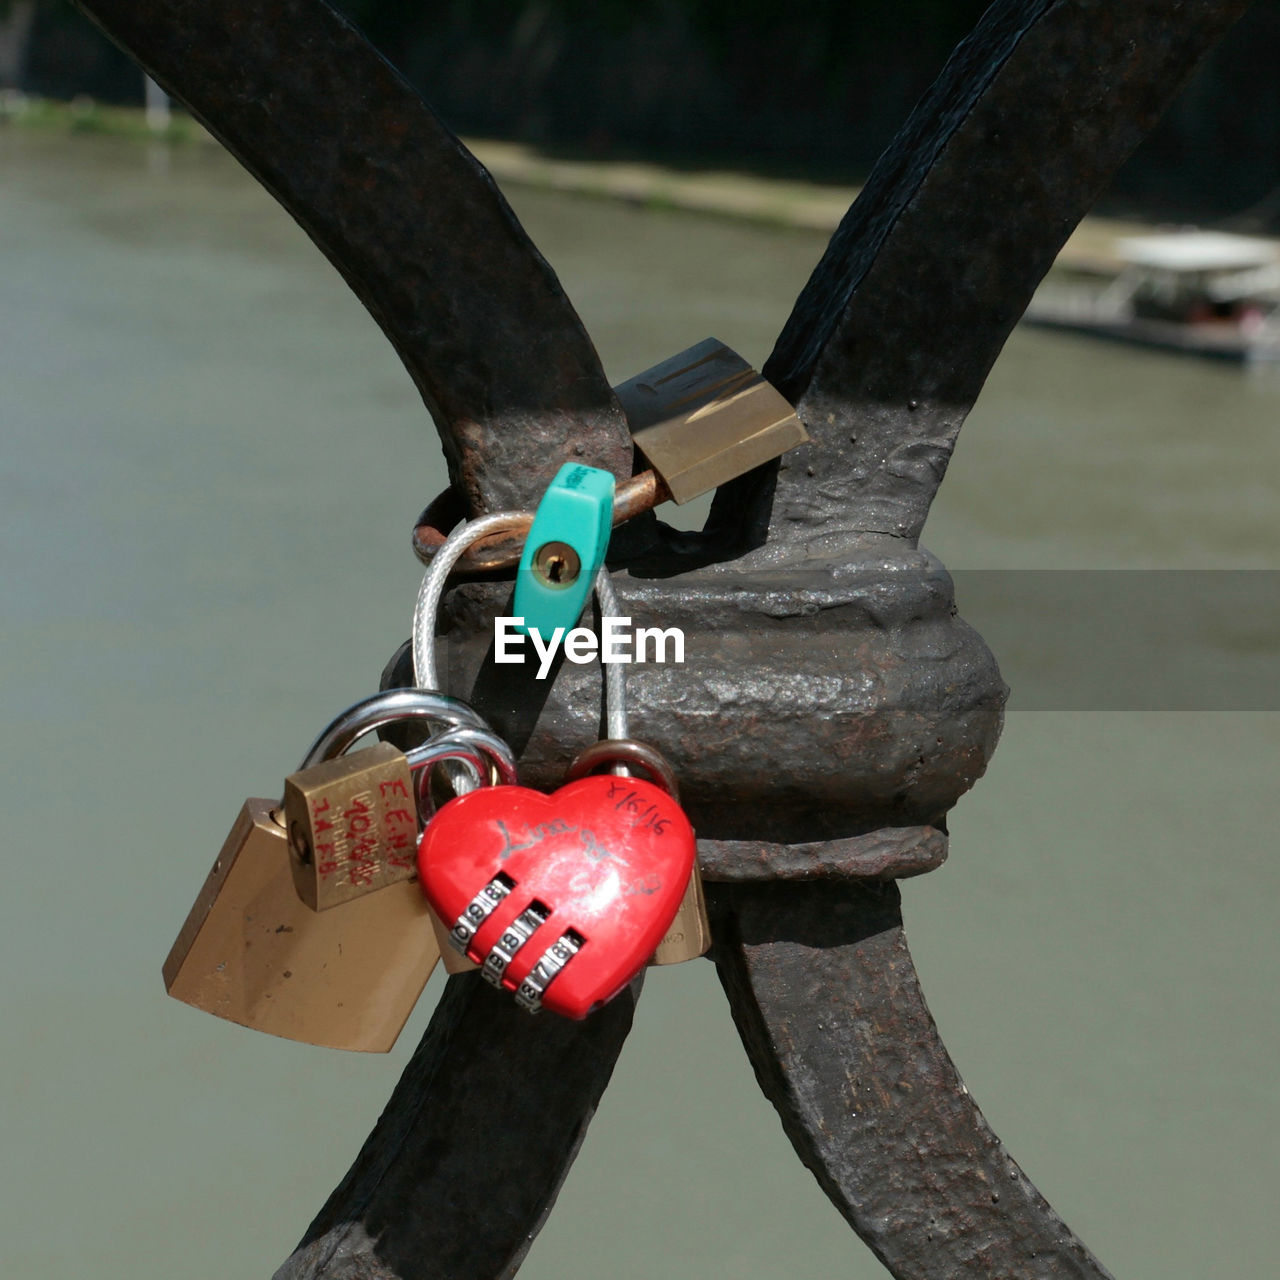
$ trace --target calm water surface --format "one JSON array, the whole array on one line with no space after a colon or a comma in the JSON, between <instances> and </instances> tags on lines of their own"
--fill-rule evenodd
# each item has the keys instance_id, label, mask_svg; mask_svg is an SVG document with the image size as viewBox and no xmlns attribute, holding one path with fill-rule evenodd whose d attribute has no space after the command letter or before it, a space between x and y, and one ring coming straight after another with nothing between
<instances>
[{"instance_id":1,"label":"calm water surface","mask_svg":"<svg viewBox=\"0 0 1280 1280\"><path fill-rule=\"evenodd\" d=\"M45 1280L267 1276L287 1254L373 1124L439 996L435 978L396 1050L385 1058L344 1055L259 1037L167 1000L159 965L243 796L270 793L329 715L373 689L385 658L407 634L417 574L406 531L445 474L431 426L387 343L305 237L220 153L0 132L0 423L2 805L5 822L2 1271ZM1273 1217L1280 1180L1276 794L1280 715L1256 711L1020 711L1016 678L1012 713L989 774L955 812L949 866L904 888L909 933L931 1005L967 1083L1029 1175L1117 1276L1135 1280L1274 1275ZM1280 569L1280 380L1022 331L1014 336L965 432L924 541L954 569ZM629 1280L692 1272L749 1279L883 1275L797 1163L740 1050L709 964L652 974L633 1037L557 1208L521 1274L535 1280L594 1274ZM515 190L511 199L579 307L615 381L712 332L760 362L822 247L822 239ZM1277 679L1275 632L1242 619L1235 638L1207 640L1206 664L1244 653L1261 679Z\"/></svg>"}]
</instances>

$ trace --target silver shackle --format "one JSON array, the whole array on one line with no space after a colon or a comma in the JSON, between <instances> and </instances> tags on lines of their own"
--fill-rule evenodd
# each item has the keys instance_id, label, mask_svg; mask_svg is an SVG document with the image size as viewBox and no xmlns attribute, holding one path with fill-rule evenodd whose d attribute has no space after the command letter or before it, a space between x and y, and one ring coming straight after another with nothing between
<instances>
[{"instance_id":1,"label":"silver shackle","mask_svg":"<svg viewBox=\"0 0 1280 1280\"><path fill-rule=\"evenodd\" d=\"M493 772L502 783L513 784L517 781L516 761L509 745L493 732L481 716L462 701L432 690L403 688L384 691L367 698L343 711L321 732L303 759L300 770L342 755L360 736L387 725L420 719L445 726L445 731L406 753L411 770L419 773L419 798L429 813L432 808L427 783L433 767L445 759L465 766L463 776L453 776L454 787L460 789L469 772L471 786L482 786Z\"/></svg>"}]
</instances>

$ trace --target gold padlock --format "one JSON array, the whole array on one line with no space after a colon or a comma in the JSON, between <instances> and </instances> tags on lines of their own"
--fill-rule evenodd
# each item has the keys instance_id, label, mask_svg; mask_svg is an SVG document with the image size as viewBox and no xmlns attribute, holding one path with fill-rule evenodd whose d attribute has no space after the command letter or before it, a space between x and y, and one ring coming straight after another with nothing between
<instances>
[{"instance_id":1,"label":"gold padlock","mask_svg":"<svg viewBox=\"0 0 1280 1280\"><path fill-rule=\"evenodd\" d=\"M614 390L625 413L635 442L676 504L685 503L808 440L808 436L789 402L744 359L718 339L708 338L617 386Z\"/></svg>"},{"instance_id":2,"label":"gold padlock","mask_svg":"<svg viewBox=\"0 0 1280 1280\"><path fill-rule=\"evenodd\" d=\"M300 769L286 779L284 807L294 881L299 896L311 908L321 912L415 877L419 814L411 767L432 759L459 756L473 760L479 773L490 758L514 778L515 763L506 744L494 737L481 717L465 703L430 689L388 689L348 708L325 727L304 758ZM411 760L389 742L343 755L365 733L405 720L425 720L449 732L414 749ZM474 740L468 748L452 740L470 736Z\"/></svg>"},{"instance_id":3,"label":"gold padlock","mask_svg":"<svg viewBox=\"0 0 1280 1280\"><path fill-rule=\"evenodd\" d=\"M614 388L631 428L634 443L650 467L616 485L612 515L614 526L671 499L682 504L809 440L806 431L789 402L743 358L717 339L708 338ZM459 572L486 572L517 565L534 516L531 512L471 544L454 564ZM466 513L458 492L448 488L421 514L413 532L413 546L418 558L429 565L451 529Z\"/></svg>"},{"instance_id":4,"label":"gold padlock","mask_svg":"<svg viewBox=\"0 0 1280 1280\"><path fill-rule=\"evenodd\" d=\"M329 1047L384 1052L390 1049L439 958L428 905L415 880L401 880L324 912L313 911L297 893L282 801L257 799L246 801L162 968L167 991L176 998L215 1015L275 1035ZM303 759L304 770L338 756L366 733L401 720L420 719L464 729L484 724L473 710L458 701L428 690L396 689L377 694L347 709L328 725ZM439 743L414 749L409 763L449 752Z\"/></svg>"},{"instance_id":5,"label":"gold padlock","mask_svg":"<svg viewBox=\"0 0 1280 1280\"><path fill-rule=\"evenodd\" d=\"M711 943L711 933L700 872L695 861L689 883L676 915L650 963L655 966L680 963L700 957L706 953ZM447 957L442 949L442 955L447 961Z\"/></svg>"},{"instance_id":6,"label":"gold padlock","mask_svg":"<svg viewBox=\"0 0 1280 1280\"><path fill-rule=\"evenodd\" d=\"M301 902L294 888L287 837L277 800L251 799L243 807L162 968L167 992L179 1000L236 1023L285 1038L341 1049L386 1053L393 1045L439 957L426 902L415 881L402 882L329 912L317 913Z\"/></svg>"},{"instance_id":7,"label":"gold padlock","mask_svg":"<svg viewBox=\"0 0 1280 1280\"><path fill-rule=\"evenodd\" d=\"M322 911L416 876L415 857L418 833L418 814L408 758L389 742L311 766L286 778L284 808L295 887L302 900L313 910Z\"/></svg>"}]
</instances>

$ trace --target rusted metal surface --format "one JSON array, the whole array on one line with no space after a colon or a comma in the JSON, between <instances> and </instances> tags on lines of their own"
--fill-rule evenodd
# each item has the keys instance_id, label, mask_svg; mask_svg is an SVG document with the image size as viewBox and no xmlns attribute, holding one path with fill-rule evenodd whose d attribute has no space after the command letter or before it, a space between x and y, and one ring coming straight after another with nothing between
<instances>
[{"instance_id":1,"label":"rusted metal surface","mask_svg":"<svg viewBox=\"0 0 1280 1280\"><path fill-rule=\"evenodd\" d=\"M820 879L873 880L909 878L938 868L946 860L949 840L945 831L933 826L924 825L880 829L858 836L808 843L776 843L758 840L698 840L698 861L705 881L734 883L800 881Z\"/></svg>"},{"instance_id":2,"label":"rusted metal surface","mask_svg":"<svg viewBox=\"0 0 1280 1280\"><path fill-rule=\"evenodd\" d=\"M946 1053L922 996L903 932L896 884L826 885L708 886L716 964L761 1088L775 1105L797 1153L847 1220L894 1276L925 1280L951 1280L961 1275L997 1280L1102 1280L1110 1275L1053 1212L987 1126Z\"/></svg>"},{"instance_id":3,"label":"rusted metal surface","mask_svg":"<svg viewBox=\"0 0 1280 1280\"><path fill-rule=\"evenodd\" d=\"M582 1141L630 1027L639 981L584 1024L546 1016L534 1020L472 972L451 977L428 1030L356 1162L306 1232L296 1252L275 1272L275 1280L400 1280L410 1277L498 1278L514 1274L548 1212Z\"/></svg>"},{"instance_id":4,"label":"rusted metal surface","mask_svg":"<svg viewBox=\"0 0 1280 1280\"><path fill-rule=\"evenodd\" d=\"M1071 230L1208 50L1248 5L1240 1L1008 2L993 5L877 166L797 303L764 372L795 402L813 440L783 461L767 545L747 559L783 570L821 556L842 560L870 546L915 545L961 426L1009 333ZM714 953L748 1055L794 1146L823 1189L896 1277L926 1280L968 1270L991 1277L1105 1276L1105 1270L1067 1230L1000 1147L950 1062L921 998L898 920L833 883L734 889ZM823 931L843 894L849 935ZM765 519L767 479L758 476L752 520ZM724 908L726 890L710 885L712 907ZM850 1079L865 1082L866 1096L850 1096Z\"/></svg>"},{"instance_id":5,"label":"rusted metal surface","mask_svg":"<svg viewBox=\"0 0 1280 1280\"><path fill-rule=\"evenodd\" d=\"M875 168L801 295L763 372L797 405L814 442L787 456L769 535L774 544L867 531L915 541L949 460L957 434L1001 348L1063 243L1210 48L1250 4L1243 0L997 0L949 63Z\"/></svg>"},{"instance_id":6,"label":"rusted metal surface","mask_svg":"<svg viewBox=\"0 0 1280 1280\"><path fill-rule=\"evenodd\" d=\"M705 569L676 578L615 580L622 610L635 627L682 628L686 660L628 667L629 713L634 736L658 745L680 776L682 801L702 838L798 844L857 836L883 828L937 823L982 773L999 736L1006 690L994 659L978 634L956 615L951 580L935 559L900 545L868 550L861 563L838 566L817 562L785 571L733 572L734 566ZM477 706L504 736L521 741L521 777L536 787L558 786L566 760L600 736L601 679L598 665L564 664L554 681L528 681L543 703L535 726L527 726L527 705L516 699L492 700L484 683L525 669L489 664L494 614L508 614L509 584L471 584L445 601L442 664L451 691L474 691Z\"/></svg>"},{"instance_id":7,"label":"rusted metal surface","mask_svg":"<svg viewBox=\"0 0 1280 1280\"><path fill-rule=\"evenodd\" d=\"M1238 0L1000 0L959 50L879 165L799 300L764 373L795 403L813 439L780 472L771 464L721 488L703 534L677 534L642 516L615 539L610 561L647 577L620 577L624 608L640 622L686 628L687 664L632 668L632 730L671 758L700 838L716 925L715 958L754 1069L800 1155L845 1217L900 1280L972 1274L995 1277L1106 1276L1003 1151L960 1082L924 1006L902 932L894 877L929 869L945 856L945 812L982 772L998 737L1005 691L992 655L955 613L949 577L915 543L959 429L1006 337L1060 244L1208 47L1246 6ZM320 243L389 333L437 417L457 490L453 513L528 506L568 455L630 474L630 441L589 341L551 274L475 162L355 33L317 0L281 0L259 8L227 1L81 0L81 5L226 141ZM513 1273L555 1197L627 1032L634 992L580 1026L527 1017L467 975L453 979L416 1057L359 1159L278 1276L483 1279ZM565 760L600 734L599 672L566 664L553 685L487 660L492 616L506 605L508 585L460 587L445 608L449 677L520 749L527 780L554 785Z\"/></svg>"}]
</instances>

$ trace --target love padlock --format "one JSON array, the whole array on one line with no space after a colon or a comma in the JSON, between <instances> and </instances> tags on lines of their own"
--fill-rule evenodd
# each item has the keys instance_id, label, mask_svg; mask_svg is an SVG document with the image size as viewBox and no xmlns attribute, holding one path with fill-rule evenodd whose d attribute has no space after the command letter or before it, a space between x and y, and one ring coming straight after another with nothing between
<instances>
[{"instance_id":1,"label":"love padlock","mask_svg":"<svg viewBox=\"0 0 1280 1280\"><path fill-rule=\"evenodd\" d=\"M578 777L549 795L518 786L496 786L446 802L425 829L418 851L419 880L432 906L449 928L450 943L480 965L486 979L516 993L517 1002L533 1013L542 1007L579 1020L620 992L653 956L676 914L689 883L695 854L695 833L670 789L639 778L604 775ZM587 765L572 764L568 777L603 762L601 748L612 744L597 744ZM619 750L617 758L635 764L635 755ZM651 748L627 743L618 747L636 747L661 760ZM649 766L665 782L670 770Z\"/></svg>"}]
</instances>

